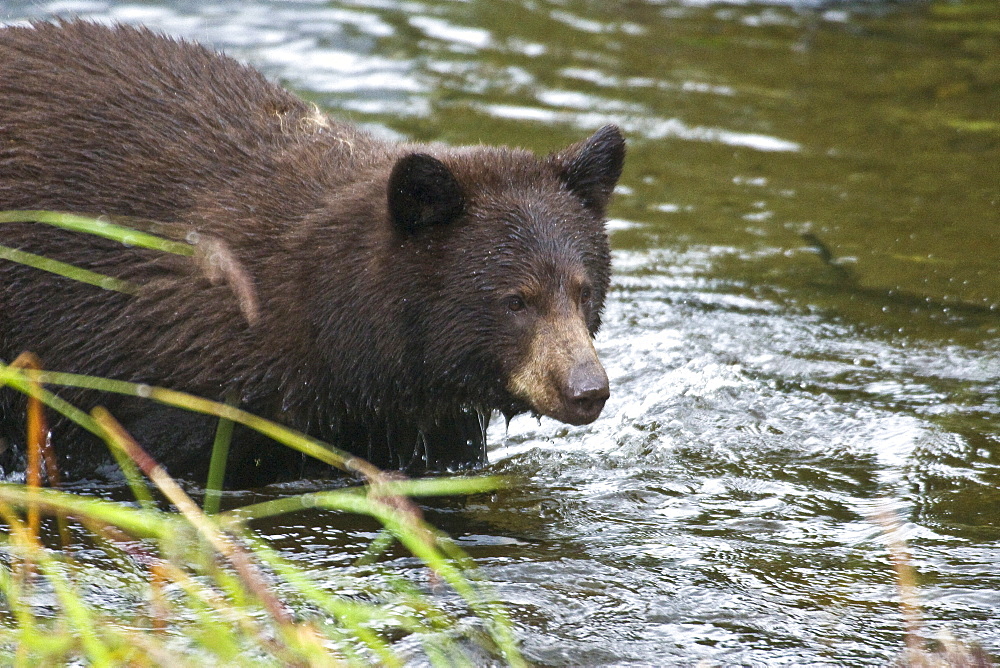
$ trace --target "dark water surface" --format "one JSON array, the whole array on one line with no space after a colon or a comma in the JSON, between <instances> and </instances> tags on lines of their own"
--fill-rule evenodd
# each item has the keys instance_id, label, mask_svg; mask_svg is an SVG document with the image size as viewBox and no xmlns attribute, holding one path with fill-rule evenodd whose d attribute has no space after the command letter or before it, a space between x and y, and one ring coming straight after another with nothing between
<instances>
[{"instance_id":1,"label":"dark water surface","mask_svg":"<svg viewBox=\"0 0 1000 668\"><path fill-rule=\"evenodd\" d=\"M903 647L897 588L881 532L869 518L887 504L902 517L897 533L911 545L929 635L946 628L1000 656L1000 80L1000 5L992 0L941 2L741 2L610 0L251 2L4 1L0 21L71 15L138 23L212 44L255 65L334 113L393 135L454 143L512 143L548 152L610 122L620 123L630 139L630 156L611 216L616 275L600 346L614 394L599 422L580 428L524 418L492 427L491 471L517 476L520 486L489 497L445 500L427 506L429 519L462 541L512 610L527 657L541 664L886 664ZM350 560L345 548L370 541L371 529L332 515L299 515L265 528L288 554L332 581Z\"/></svg>"}]
</instances>

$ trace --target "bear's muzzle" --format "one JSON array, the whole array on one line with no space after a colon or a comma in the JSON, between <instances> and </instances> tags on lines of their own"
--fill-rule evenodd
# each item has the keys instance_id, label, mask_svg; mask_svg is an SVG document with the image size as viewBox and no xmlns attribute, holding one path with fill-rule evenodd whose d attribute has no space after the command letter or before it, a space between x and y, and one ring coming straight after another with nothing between
<instances>
[{"instance_id":1,"label":"bear's muzzle","mask_svg":"<svg viewBox=\"0 0 1000 668\"><path fill-rule=\"evenodd\" d=\"M572 425L587 424L597 419L610 395L608 377L598 358L593 342L582 317L577 314L557 313L539 321L531 341L528 352L519 367L511 376L508 388L515 396L529 404L535 412Z\"/></svg>"}]
</instances>

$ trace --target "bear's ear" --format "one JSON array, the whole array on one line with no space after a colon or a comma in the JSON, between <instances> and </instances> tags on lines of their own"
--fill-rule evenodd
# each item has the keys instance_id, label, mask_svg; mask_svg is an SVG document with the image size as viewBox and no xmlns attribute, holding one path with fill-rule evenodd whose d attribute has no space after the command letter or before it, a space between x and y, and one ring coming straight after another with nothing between
<instances>
[{"instance_id":1,"label":"bear's ear","mask_svg":"<svg viewBox=\"0 0 1000 668\"><path fill-rule=\"evenodd\" d=\"M400 158L395 165L389 178L387 193L389 214L396 227L405 233L412 234L430 226L449 223L461 214L464 208L465 200L461 187L448 167L439 160L427 154L413 153Z\"/></svg>"},{"instance_id":2,"label":"bear's ear","mask_svg":"<svg viewBox=\"0 0 1000 668\"><path fill-rule=\"evenodd\" d=\"M550 156L549 160L555 167L559 176L571 192L581 199L585 206L599 215L603 216L613 190L621 174L625 156L625 139L616 125L606 125L589 138Z\"/></svg>"}]
</instances>

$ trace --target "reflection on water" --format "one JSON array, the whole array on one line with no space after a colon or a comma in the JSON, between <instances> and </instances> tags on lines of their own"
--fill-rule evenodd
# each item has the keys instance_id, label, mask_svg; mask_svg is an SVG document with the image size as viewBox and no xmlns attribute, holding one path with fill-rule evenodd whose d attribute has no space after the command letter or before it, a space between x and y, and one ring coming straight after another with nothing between
<instances>
[{"instance_id":1,"label":"reflection on water","mask_svg":"<svg viewBox=\"0 0 1000 668\"><path fill-rule=\"evenodd\" d=\"M996 171L1000 150L1000 9L990 0L943 2L770 2L521 0L514 1L124 2L5 2L0 21L72 14L140 23L212 44L254 64L335 113L391 135L456 143L515 143L546 152L609 122L619 123L630 136L630 157L612 214L616 277L600 347L615 389L603 418L587 428L521 419L493 426L492 470L517 476L518 488L488 497L442 501L427 508L430 519L464 541L515 616L528 657L542 664L718 662L884 664L902 648L896 587L879 531L868 519L887 497L905 520L897 532L912 545L930 633L946 626L1000 654L1000 434L1000 281L1000 193ZM333 582L371 530L330 514L268 527L285 551Z\"/></svg>"}]
</instances>

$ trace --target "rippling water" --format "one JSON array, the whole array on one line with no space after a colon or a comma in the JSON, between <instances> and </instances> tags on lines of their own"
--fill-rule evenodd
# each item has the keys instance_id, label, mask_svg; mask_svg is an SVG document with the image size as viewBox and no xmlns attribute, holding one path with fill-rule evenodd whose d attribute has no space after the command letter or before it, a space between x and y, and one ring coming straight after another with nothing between
<instances>
[{"instance_id":1,"label":"rippling water","mask_svg":"<svg viewBox=\"0 0 1000 668\"><path fill-rule=\"evenodd\" d=\"M527 657L544 665L718 663L886 664L903 646L896 583L874 514L891 507L902 520L895 532L911 544L929 635L946 628L1000 655L1000 342L1000 195L997 174L1000 154L1000 12L994 2L772 2L519 0L506 2L81 2L5 2L1 21L75 14L110 21L139 22L227 50L337 114L388 135L462 143L513 143L548 152L607 122L619 122L630 138L630 155L611 220L616 275L600 346L614 391L602 419L587 428L521 418L493 426L492 470L519 478L517 488L490 496L440 501L427 507L428 518L458 538L479 561L516 618ZM312 515L265 527L290 556L333 578L372 529L332 515Z\"/></svg>"}]
</instances>

